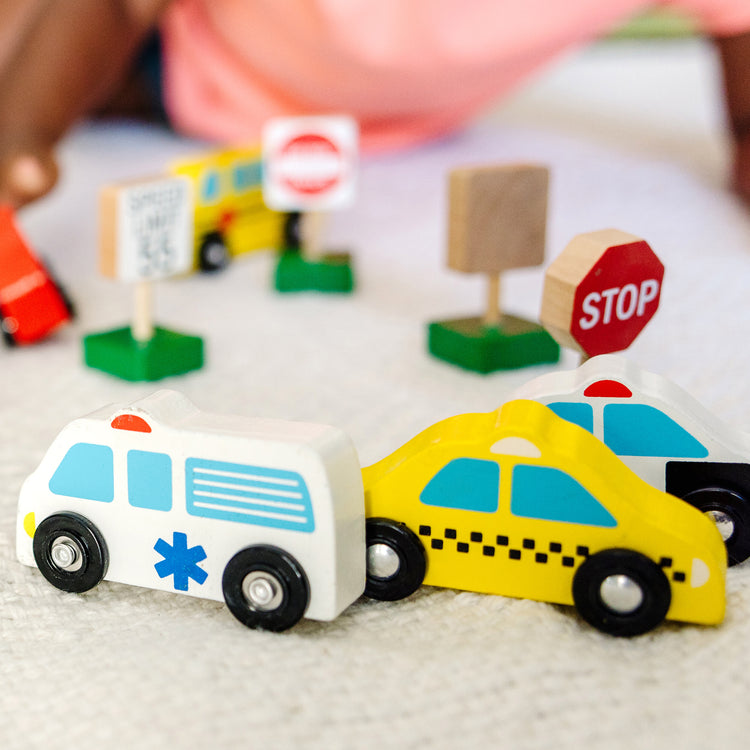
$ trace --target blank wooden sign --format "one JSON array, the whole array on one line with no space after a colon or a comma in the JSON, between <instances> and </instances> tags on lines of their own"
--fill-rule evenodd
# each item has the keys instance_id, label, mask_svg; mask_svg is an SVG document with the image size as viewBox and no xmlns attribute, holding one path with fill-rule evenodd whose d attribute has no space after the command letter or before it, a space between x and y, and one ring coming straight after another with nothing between
<instances>
[{"instance_id":1,"label":"blank wooden sign","mask_svg":"<svg viewBox=\"0 0 750 750\"><path fill-rule=\"evenodd\" d=\"M527 164L460 168L452 171L449 178L448 265L455 270L471 273L500 273L508 269L540 265L544 261L549 170L545 167Z\"/></svg>"}]
</instances>

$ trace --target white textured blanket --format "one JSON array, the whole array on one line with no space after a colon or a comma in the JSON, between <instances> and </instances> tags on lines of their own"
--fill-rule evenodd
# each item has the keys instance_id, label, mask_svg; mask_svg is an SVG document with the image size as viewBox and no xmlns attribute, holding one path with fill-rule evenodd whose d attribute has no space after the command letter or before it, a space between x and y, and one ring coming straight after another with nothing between
<instances>
[{"instance_id":1,"label":"white textured blanket","mask_svg":"<svg viewBox=\"0 0 750 750\"><path fill-rule=\"evenodd\" d=\"M96 275L96 193L103 181L158 173L170 156L188 147L176 138L141 126L81 128L63 146L64 181L56 195L21 215L24 228L38 251L50 260L78 305L79 320L55 338L34 348L0 352L0 742L5 749L93 747L404 748L740 748L747 744L750 685L750 563L729 571L727 621L718 629L669 624L633 641L610 638L587 627L570 608L426 587L402 603L358 602L331 624L305 621L283 636L246 630L219 604L107 582L85 595L62 594L14 559L15 505L21 484L63 424L108 402L133 400L154 387L120 382L81 366L81 335L125 324L131 309L130 291ZM449 272L444 264L445 171L463 163L538 160L552 167L548 257L553 258L576 233L614 226L647 238L667 267L661 310L628 353L643 366L673 378L725 419L750 427L750 214L723 187L725 161L720 103L710 52L696 41L658 45L612 45L567 60L514 100L460 136L405 154L364 160L357 207L331 218L329 242L354 250L359 287L354 296L278 296L268 285L274 259L266 253L243 258L221 276L189 278L161 284L157 295L158 322L206 337L208 362L204 371L166 382L209 411L317 421L338 425L351 434L364 466L378 459L430 424L454 413L491 410L538 369L482 377L451 368L425 354L425 323L443 317L478 314L484 293L482 280ZM503 292L507 309L531 317L538 315L543 270L508 273Z\"/></svg>"}]
</instances>

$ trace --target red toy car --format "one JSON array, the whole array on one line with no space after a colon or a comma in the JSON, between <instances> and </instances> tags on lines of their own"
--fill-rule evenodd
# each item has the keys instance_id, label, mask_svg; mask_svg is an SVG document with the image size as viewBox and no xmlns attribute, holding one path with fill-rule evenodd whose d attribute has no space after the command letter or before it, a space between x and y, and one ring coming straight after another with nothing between
<instances>
[{"instance_id":1,"label":"red toy car","mask_svg":"<svg viewBox=\"0 0 750 750\"><path fill-rule=\"evenodd\" d=\"M71 320L73 314L71 305L58 285L54 282L45 268L33 254L17 228L12 209L6 206L0 206L0 326L5 341L10 344L30 344L42 339L59 326Z\"/></svg>"}]
</instances>

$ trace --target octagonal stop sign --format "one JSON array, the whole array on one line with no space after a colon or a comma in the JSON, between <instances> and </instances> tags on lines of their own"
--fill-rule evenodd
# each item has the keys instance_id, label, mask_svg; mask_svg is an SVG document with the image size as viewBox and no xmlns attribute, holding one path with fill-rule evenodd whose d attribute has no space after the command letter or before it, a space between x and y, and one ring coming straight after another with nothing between
<instances>
[{"instance_id":1,"label":"octagonal stop sign","mask_svg":"<svg viewBox=\"0 0 750 750\"><path fill-rule=\"evenodd\" d=\"M620 230L611 229L577 235L546 271L541 314L541 321L561 345L576 349L589 356L620 351L628 347L653 316L658 307L664 272L664 266L645 240Z\"/></svg>"}]
</instances>

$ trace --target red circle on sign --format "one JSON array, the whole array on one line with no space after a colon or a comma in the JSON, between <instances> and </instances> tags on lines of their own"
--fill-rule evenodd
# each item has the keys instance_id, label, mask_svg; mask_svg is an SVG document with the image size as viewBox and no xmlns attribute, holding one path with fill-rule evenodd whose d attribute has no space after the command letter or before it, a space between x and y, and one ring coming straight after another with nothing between
<instances>
[{"instance_id":1,"label":"red circle on sign","mask_svg":"<svg viewBox=\"0 0 750 750\"><path fill-rule=\"evenodd\" d=\"M570 333L586 354L592 356L624 350L629 346L654 315L658 307L664 271L664 266L646 242L641 241L609 247L592 267L577 287L574 299Z\"/></svg>"},{"instance_id":2,"label":"red circle on sign","mask_svg":"<svg viewBox=\"0 0 750 750\"><path fill-rule=\"evenodd\" d=\"M335 143L323 136L316 134L304 134L295 137L281 147L277 157L277 166L279 181L290 191L307 196L315 196L328 192L339 184L343 177L344 160Z\"/></svg>"}]
</instances>

